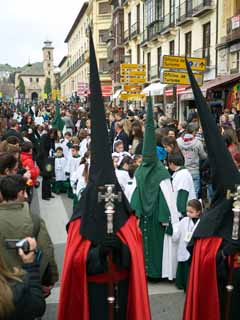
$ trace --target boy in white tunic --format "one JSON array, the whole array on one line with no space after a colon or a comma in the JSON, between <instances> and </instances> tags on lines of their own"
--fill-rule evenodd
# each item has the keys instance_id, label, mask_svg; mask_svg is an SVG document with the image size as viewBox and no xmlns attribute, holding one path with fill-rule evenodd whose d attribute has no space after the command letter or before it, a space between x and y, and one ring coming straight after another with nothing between
<instances>
[{"instance_id":1,"label":"boy in white tunic","mask_svg":"<svg viewBox=\"0 0 240 320\"><path fill-rule=\"evenodd\" d=\"M186 290L189 272L190 260L190 254L187 248L189 242L190 242L193 233L197 226L200 217L202 213L202 206L200 201L196 199L192 199L194 200L189 201L187 205L187 216L185 217L178 223L173 225L173 241L176 241L178 243L178 247L177 256L178 264L176 278L176 286L180 289Z\"/></svg>"},{"instance_id":2,"label":"boy in white tunic","mask_svg":"<svg viewBox=\"0 0 240 320\"><path fill-rule=\"evenodd\" d=\"M57 194L63 193L66 192L66 180L67 180L65 172L67 162L63 155L63 151L62 147L57 147L55 155L55 167L54 165L55 171L55 180L52 191Z\"/></svg>"},{"instance_id":3,"label":"boy in white tunic","mask_svg":"<svg viewBox=\"0 0 240 320\"><path fill-rule=\"evenodd\" d=\"M186 210L188 201L193 200L191 199L196 199L196 197L194 185L192 177L189 171L184 166L184 160L181 154L177 152L173 152L175 153L169 153L167 158L169 167L174 173L172 177L172 182L174 191L176 194L176 199L177 207L178 211L182 217L186 216Z\"/></svg>"}]
</instances>

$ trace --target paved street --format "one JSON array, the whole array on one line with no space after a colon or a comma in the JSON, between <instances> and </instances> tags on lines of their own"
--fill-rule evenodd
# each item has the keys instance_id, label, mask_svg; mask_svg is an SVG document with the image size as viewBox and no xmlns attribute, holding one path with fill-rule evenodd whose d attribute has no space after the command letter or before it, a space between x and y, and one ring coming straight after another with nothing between
<instances>
[{"instance_id":1,"label":"paved street","mask_svg":"<svg viewBox=\"0 0 240 320\"><path fill-rule=\"evenodd\" d=\"M41 194L41 189L35 190L35 195L32 206L33 210L39 212L45 221L54 244L57 262L60 273L61 271L66 240L65 226L72 212L72 201L67 198L66 195L58 196L50 201L42 201L40 196ZM149 284L149 290L152 314L152 319L155 320L161 319L162 320L181 320L182 309L184 298L184 294L175 288L174 284L170 284L169 282L163 282L159 284ZM56 311L58 300L60 286L59 282L47 301L47 311L43 320L56 320Z\"/></svg>"}]
</instances>

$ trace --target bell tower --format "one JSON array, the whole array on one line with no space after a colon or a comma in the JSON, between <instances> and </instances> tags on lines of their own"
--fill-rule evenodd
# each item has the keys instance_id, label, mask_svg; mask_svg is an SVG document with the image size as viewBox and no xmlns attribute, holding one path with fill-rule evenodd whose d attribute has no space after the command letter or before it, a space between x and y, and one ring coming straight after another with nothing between
<instances>
[{"instance_id":1,"label":"bell tower","mask_svg":"<svg viewBox=\"0 0 240 320\"><path fill-rule=\"evenodd\" d=\"M54 73L53 75L54 66L53 55L54 47L52 46L52 42L48 40L47 39L44 43L43 49L43 66L45 77L51 79L51 82L54 78Z\"/></svg>"}]
</instances>

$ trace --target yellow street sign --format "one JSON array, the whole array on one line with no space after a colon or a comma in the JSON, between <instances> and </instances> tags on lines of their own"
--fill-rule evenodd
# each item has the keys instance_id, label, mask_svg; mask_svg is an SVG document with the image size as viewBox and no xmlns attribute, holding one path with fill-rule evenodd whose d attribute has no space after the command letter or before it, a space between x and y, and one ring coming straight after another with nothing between
<instances>
[{"instance_id":1,"label":"yellow street sign","mask_svg":"<svg viewBox=\"0 0 240 320\"><path fill-rule=\"evenodd\" d=\"M168 71L164 71L163 74L163 79L162 83L169 84L177 84L190 85L190 81L187 72L180 72ZM199 85L202 85L203 83L203 74L196 74L198 73L194 74L194 75Z\"/></svg>"},{"instance_id":2,"label":"yellow street sign","mask_svg":"<svg viewBox=\"0 0 240 320\"><path fill-rule=\"evenodd\" d=\"M120 82L124 84L126 83L126 84L130 83L134 83L138 84L147 82L146 81L146 78L129 78L123 77L125 78L121 78L120 81Z\"/></svg>"},{"instance_id":3,"label":"yellow street sign","mask_svg":"<svg viewBox=\"0 0 240 320\"><path fill-rule=\"evenodd\" d=\"M146 71L133 71L129 70L125 69L127 70L121 70L121 76L146 76Z\"/></svg>"},{"instance_id":4,"label":"yellow street sign","mask_svg":"<svg viewBox=\"0 0 240 320\"><path fill-rule=\"evenodd\" d=\"M186 69L186 64L185 57L177 56L170 56L164 55L163 58L163 68L176 69ZM200 58L188 57L187 60L190 65L192 70L195 71L202 71L202 72L206 70L206 59L204 58Z\"/></svg>"},{"instance_id":5,"label":"yellow street sign","mask_svg":"<svg viewBox=\"0 0 240 320\"><path fill-rule=\"evenodd\" d=\"M138 86L133 84L134 85L124 85L123 87L123 91L130 92L141 92L142 90L142 86Z\"/></svg>"},{"instance_id":6,"label":"yellow street sign","mask_svg":"<svg viewBox=\"0 0 240 320\"><path fill-rule=\"evenodd\" d=\"M3 96L3 93L1 91L0 93L0 98L4 97Z\"/></svg>"},{"instance_id":7,"label":"yellow street sign","mask_svg":"<svg viewBox=\"0 0 240 320\"><path fill-rule=\"evenodd\" d=\"M120 100L125 101L136 101L141 100L145 98L145 95L143 94L120 94Z\"/></svg>"},{"instance_id":8,"label":"yellow street sign","mask_svg":"<svg viewBox=\"0 0 240 320\"><path fill-rule=\"evenodd\" d=\"M144 64L121 64L120 67L122 69L146 69L146 65Z\"/></svg>"}]
</instances>

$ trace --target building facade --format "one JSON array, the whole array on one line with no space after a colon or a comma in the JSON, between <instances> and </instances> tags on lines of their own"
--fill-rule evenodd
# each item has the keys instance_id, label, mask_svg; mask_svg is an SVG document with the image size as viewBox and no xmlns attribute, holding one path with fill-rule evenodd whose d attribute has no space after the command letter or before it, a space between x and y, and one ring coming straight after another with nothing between
<instances>
[{"instance_id":1,"label":"building facade","mask_svg":"<svg viewBox=\"0 0 240 320\"><path fill-rule=\"evenodd\" d=\"M43 62L39 62L31 64L30 63L16 73L15 78L15 83L16 99L20 98L18 92L19 82L21 78L24 82L25 88L25 99L29 101L35 101L39 100L43 98L45 84L47 78L50 78L52 87L53 89L55 86L54 63L54 49L51 41L45 41L42 49L43 55Z\"/></svg>"},{"instance_id":2,"label":"building facade","mask_svg":"<svg viewBox=\"0 0 240 320\"><path fill-rule=\"evenodd\" d=\"M103 94L104 96L109 97L112 92L112 81L109 68L107 53L107 41L109 37L109 31L111 24L111 7L107 1L102 1L92 0L89 2L85 2L82 7L79 14L74 23L65 41L68 46L68 50L67 57L63 59L59 66L61 69L61 94L67 98L75 97L77 96L84 100L88 94L89 76L89 61L88 38L88 26L90 25L92 29L100 78Z\"/></svg>"}]
</instances>

